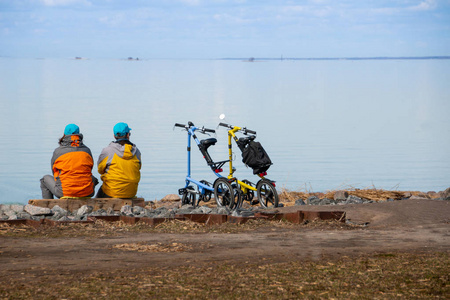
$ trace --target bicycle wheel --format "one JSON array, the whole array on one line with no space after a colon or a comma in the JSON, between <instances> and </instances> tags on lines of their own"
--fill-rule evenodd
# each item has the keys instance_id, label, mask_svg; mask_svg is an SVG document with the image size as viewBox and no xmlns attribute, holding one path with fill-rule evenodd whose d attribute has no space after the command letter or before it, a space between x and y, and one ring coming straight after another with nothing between
<instances>
[{"instance_id":1,"label":"bicycle wheel","mask_svg":"<svg viewBox=\"0 0 450 300\"><path fill-rule=\"evenodd\" d=\"M240 188L237 184L232 184L233 189L234 193L234 202L233 207L230 208L234 209L241 208L243 201L243 197L244 197L242 192Z\"/></svg>"},{"instance_id":2,"label":"bicycle wheel","mask_svg":"<svg viewBox=\"0 0 450 300\"><path fill-rule=\"evenodd\" d=\"M258 182L257 187L257 196L261 206L265 208L276 207L278 207L278 204L279 200L277 192L274 185L273 186L272 182L266 179L263 179Z\"/></svg>"},{"instance_id":3,"label":"bicycle wheel","mask_svg":"<svg viewBox=\"0 0 450 300\"><path fill-rule=\"evenodd\" d=\"M211 198L211 193L213 193L209 190L206 190L205 188L204 194L199 196L199 201L209 202ZM210 187L212 186L211 183L210 183L205 180L201 180L200 182ZM200 189L198 186L198 190L200 194Z\"/></svg>"},{"instance_id":4,"label":"bicycle wheel","mask_svg":"<svg viewBox=\"0 0 450 300\"><path fill-rule=\"evenodd\" d=\"M252 205L253 203L252 201L254 197L254 190L248 189L247 189L244 200L250 202ZM241 181L248 185L254 187L254 184L248 180L245 180L245 179ZM254 203L257 204L257 203L258 202Z\"/></svg>"},{"instance_id":5,"label":"bicycle wheel","mask_svg":"<svg viewBox=\"0 0 450 300\"><path fill-rule=\"evenodd\" d=\"M221 207L225 206L230 208L231 210L234 206L234 193L233 188L226 178L220 178L215 181L214 186L214 194L217 205L217 206Z\"/></svg>"},{"instance_id":6,"label":"bicycle wheel","mask_svg":"<svg viewBox=\"0 0 450 300\"><path fill-rule=\"evenodd\" d=\"M181 201L182 205L191 204L194 206L195 206L195 203L196 199L195 194L188 191L189 190L194 191L194 188L190 186L189 185L183 193Z\"/></svg>"}]
</instances>

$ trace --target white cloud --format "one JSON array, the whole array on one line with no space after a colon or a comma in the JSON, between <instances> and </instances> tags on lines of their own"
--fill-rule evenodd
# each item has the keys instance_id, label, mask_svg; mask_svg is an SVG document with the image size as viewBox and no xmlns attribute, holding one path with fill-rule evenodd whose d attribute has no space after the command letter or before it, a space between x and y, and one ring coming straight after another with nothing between
<instances>
[{"instance_id":1,"label":"white cloud","mask_svg":"<svg viewBox=\"0 0 450 300\"><path fill-rule=\"evenodd\" d=\"M36 29L35 29L32 31L36 34L43 34L47 32L47 30L38 28Z\"/></svg>"},{"instance_id":2,"label":"white cloud","mask_svg":"<svg viewBox=\"0 0 450 300\"><path fill-rule=\"evenodd\" d=\"M200 4L200 0L179 0L183 3L188 5L195 6Z\"/></svg>"},{"instance_id":3,"label":"white cloud","mask_svg":"<svg viewBox=\"0 0 450 300\"><path fill-rule=\"evenodd\" d=\"M300 14L309 15L322 18L322 17L326 17L332 14L333 13L333 9L331 7L327 6L320 6L322 5L312 6L293 5L291 6L286 6L281 9L282 12L288 14Z\"/></svg>"},{"instance_id":4,"label":"white cloud","mask_svg":"<svg viewBox=\"0 0 450 300\"><path fill-rule=\"evenodd\" d=\"M113 16L107 16L101 17L99 18L99 22L105 24L109 26L118 26L122 24L126 19L123 14L117 14Z\"/></svg>"},{"instance_id":5,"label":"white cloud","mask_svg":"<svg viewBox=\"0 0 450 300\"><path fill-rule=\"evenodd\" d=\"M229 23L242 24L252 23L253 22L258 20L256 19L245 19L240 17L229 15L231 14L227 14L223 13L225 14L215 14L213 17L216 21Z\"/></svg>"},{"instance_id":6,"label":"white cloud","mask_svg":"<svg viewBox=\"0 0 450 300\"><path fill-rule=\"evenodd\" d=\"M409 7L410 10L419 11L433 10L434 9L437 7L436 1L434 0L425 0L418 4L419 5Z\"/></svg>"},{"instance_id":7,"label":"white cloud","mask_svg":"<svg viewBox=\"0 0 450 300\"><path fill-rule=\"evenodd\" d=\"M41 0L42 4L46 6L66 6L70 5L79 4L87 6L93 5L90 2L86 0Z\"/></svg>"},{"instance_id":8,"label":"white cloud","mask_svg":"<svg viewBox=\"0 0 450 300\"><path fill-rule=\"evenodd\" d=\"M286 6L282 8L282 11L286 13L297 12L295 13L302 12L306 12L306 10L307 10L305 6L297 5L293 5L291 6Z\"/></svg>"}]
</instances>

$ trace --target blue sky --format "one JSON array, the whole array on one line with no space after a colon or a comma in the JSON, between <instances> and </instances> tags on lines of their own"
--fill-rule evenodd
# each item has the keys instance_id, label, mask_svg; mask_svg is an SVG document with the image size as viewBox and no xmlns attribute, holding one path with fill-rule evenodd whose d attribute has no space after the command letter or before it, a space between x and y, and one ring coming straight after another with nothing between
<instances>
[{"instance_id":1,"label":"blue sky","mask_svg":"<svg viewBox=\"0 0 450 300\"><path fill-rule=\"evenodd\" d=\"M382 56L417 56L450 55L450 0L347 0L343 1L321 0L300 1L266 0L250 1L240 0L157 0L0 0L0 56L15 57L61 57L116 58L137 57L146 59L157 58L193 58L266 57L357 57Z\"/></svg>"}]
</instances>

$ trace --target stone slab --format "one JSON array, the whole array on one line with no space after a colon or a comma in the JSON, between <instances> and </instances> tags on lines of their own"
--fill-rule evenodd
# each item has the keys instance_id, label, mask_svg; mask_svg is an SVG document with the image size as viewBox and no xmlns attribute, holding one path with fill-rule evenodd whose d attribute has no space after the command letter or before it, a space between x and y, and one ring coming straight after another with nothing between
<instances>
[{"instance_id":1,"label":"stone slab","mask_svg":"<svg viewBox=\"0 0 450 300\"><path fill-rule=\"evenodd\" d=\"M4 223L14 226L25 225L30 226L34 228L37 228L41 226L43 222L43 220L39 220L23 219L17 219L15 220L0 220L0 224L6 224Z\"/></svg>"},{"instance_id":2,"label":"stone slab","mask_svg":"<svg viewBox=\"0 0 450 300\"><path fill-rule=\"evenodd\" d=\"M120 221L121 221L127 224L132 225L133 225L140 221L141 218L128 216L120 216Z\"/></svg>"},{"instance_id":3,"label":"stone slab","mask_svg":"<svg viewBox=\"0 0 450 300\"><path fill-rule=\"evenodd\" d=\"M226 222L227 222L227 215L211 214L186 214L182 215L185 219L188 219L194 222L201 223L208 225L222 224ZM176 215L176 216L180 216L181 215Z\"/></svg>"},{"instance_id":4,"label":"stone slab","mask_svg":"<svg viewBox=\"0 0 450 300\"><path fill-rule=\"evenodd\" d=\"M93 218L97 219L102 220L109 222L121 221L120 220L120 216L116 215L112 216L96 216Z\"/></svg>"},{"instance_id":5,"label":"stone slab","mask_svg":"<svg viewBox=\"0 0 450 300\"><path fill-rule=\"evenodd\" d=\"M283 219L290 222L295 224L299 224L303 223L304 219L304 215L303 211L296 211L298 212L289 213L285 213L281 214L281 219Z\"/></svg>"},{"instance_id":6,"label":"stone slab","mask_svg":"<svg viewBox=\"0 0 450 300\"><path fill-rule=\"evenodd\" d=\"M171 219L163 218L150 218L144 217L140 219L140 222L145 223L152 226L155 226L164 222Z\"/></svg>"}]
</instances>

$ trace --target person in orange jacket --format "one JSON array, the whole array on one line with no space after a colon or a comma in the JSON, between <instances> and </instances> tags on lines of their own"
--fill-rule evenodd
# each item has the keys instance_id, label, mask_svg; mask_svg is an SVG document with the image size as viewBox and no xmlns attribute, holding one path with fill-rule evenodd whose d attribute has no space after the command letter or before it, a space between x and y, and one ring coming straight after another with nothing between
<instances>
[{"instance_id":1,"label":"person in orange jacket","mask_svg":"<svg viewBox=\"0 0 450 300\"><path fill-rule=\"evenodd\" d=\"M92 154L89 148L83 144L83 136L79 131L79 127L74 124L69 124L65 127L64 134L59 141L59 147L54 150L51 162L53 175L46 175L40 180L41 184L42 199L52 199L55 195L57 198L66 197L92 197L95 193L95 186L99 182L92 174L92 169L94 164Z\"/></svg>"},{"instance_id":2,"label":"person in orange jacket","mask_svg":"<svg viewBox=\"0 0 450 300\"><path fill-rule=\"evenodd\" d=\"M103 183L97 194L96 198L132 198L136 196L140 179L141 159L141 154L137 146L130 141L130 129L126 123L120 122L115 125L113 129L115 140L102 150L97 163L98 167L98 171L101 176Z\"/></svg>"}]
</instances>

